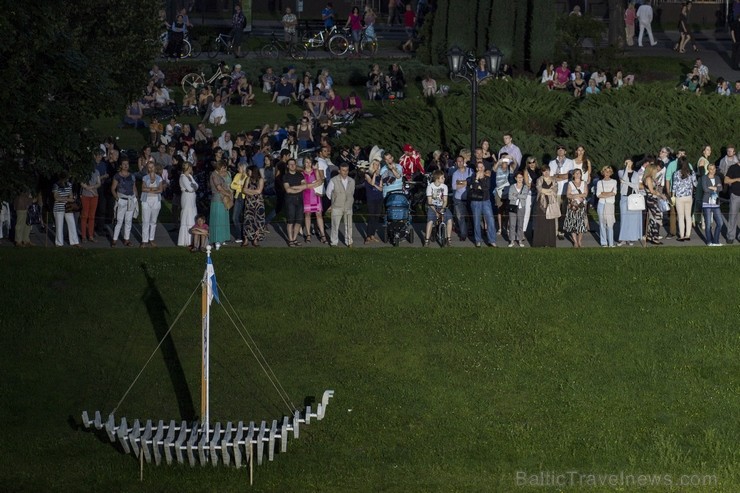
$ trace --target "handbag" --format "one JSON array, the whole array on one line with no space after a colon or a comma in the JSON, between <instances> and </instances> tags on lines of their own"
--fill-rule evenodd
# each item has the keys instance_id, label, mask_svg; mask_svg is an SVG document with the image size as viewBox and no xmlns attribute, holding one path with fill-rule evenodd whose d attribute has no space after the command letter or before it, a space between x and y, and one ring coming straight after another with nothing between
<instances>
[{"instance_id":1,"label":"handbag","mask_svg":"<svg viewBox=\"0 0 740 493\"><path fill-rule=\"evenodd\" d=\"M561 215L560 208L557 202L553 201L547 205L546 212L546 220L558 219Z\"/></svg>"},{"instance_id":2,"label":"handbag","mask_svg":"<svg viewBox=\"0 0 740 493\"><path fill-rule=\"evenodd\" d=\"M670 211L670 206L669 202L665 199L659 199L658 203L659 209L660 211L665 213Z\"/></svg>"},{"instance_id":3,"label":"handbag","mask_svg":"<svg viewBox=\"0 0 740 493\"><path fill-rule=\"evenodd\" d=\"M641 211L645 210L645 199L643 195L636 193L634 193L628 196L627 207L628 211Z\"/></svg>"},{"instance_id":4,"label":"handbag","mask_svg":"<svg viewBox=\"0 0 740 493\"><path fill-rule=\"evenodd\" d=\"M81 210L81 202L78 196L73 202L66 202L65 205L65 213L73 213L80 212Z\"/></svg>"},{"instance_id":5,"label":"handbag","mask_svg":"<svg viewBox=\"0 0 740 493\"><path fill-rule=\"evenodd\" d=\"M234 201L234 200L231 194L225 195L227 194L223 195L223 202L226 209L229 210L233 207Z\"/></svg>"},{"instance_id":6,"label":"handbag","mask_svg":"<svg viewBox=\"0 0 740 493\"><path fill-rule=\"evenodd\" d=\"M26 223L28 226L41 224L41 206L37 203L31 203L27 209L27 214Z\"/></svg>"},{"instance_id":7,"label":"handbag","mask_svg":"<svg viewBox=\"0 0 740 493\"><path fill-rule=\"evenodd\" d=\"M509 203L507 207L508 211L508 212L516 214L517 213L519 208L517 204L513 204Z\"/></svg>"}]
</instances>

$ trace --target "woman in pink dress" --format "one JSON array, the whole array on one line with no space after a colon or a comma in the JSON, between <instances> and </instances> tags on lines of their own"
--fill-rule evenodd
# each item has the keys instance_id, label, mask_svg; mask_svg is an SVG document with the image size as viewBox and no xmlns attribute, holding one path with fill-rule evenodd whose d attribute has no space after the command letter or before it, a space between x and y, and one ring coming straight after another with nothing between
<instances>
[{"instance_id":1,"label":"woman in pink dress","mask_svg":"<svg viewBox=\"0 0 740 493\"><path fill-rule=\"evenodd\" d=\"M315 214L320 241L323 243L327 243L324 226L321 198L324 190L324 179L314 160L309 157L304 157L303 180L307 187L303 192L303 199L305 226L304 237L306 243L311 243L311 215Z\"/></svg>"}]
</instances>

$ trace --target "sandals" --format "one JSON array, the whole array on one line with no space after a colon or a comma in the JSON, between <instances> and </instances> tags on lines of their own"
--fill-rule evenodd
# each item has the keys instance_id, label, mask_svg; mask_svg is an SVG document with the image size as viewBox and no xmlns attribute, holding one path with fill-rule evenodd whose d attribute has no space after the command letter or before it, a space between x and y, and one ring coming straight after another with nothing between
<instances>
[{"instance_id":1,"label":"sandals","mask_svg":"<svg viewBox=\"0 0 740 493\"><path fill-rule=\"evenodd\" d=\"M320 242L323 244L327 244L327 239L325 235L321 235L320 238Z\"/></svg>"},{"instance_id":2,"label":"sandals","mask_svg":"<svg viewBox=\"0 0 740 493\"><path fill-rule=\"evenodd\" d=\"M132 244L130 240L124 240L124 245L128 247L132 246Z\"/></svg>"},{"instance_id":3,"label":"sandals","mask_svg":"<svg viewBox=\"0 0 740 493\"><path fill-rule=\"evenodd\" d=\"M310 235L306 236L304 238L305 243L311 243L311 239L312 239Z\"/></svg>"}]
</instances>

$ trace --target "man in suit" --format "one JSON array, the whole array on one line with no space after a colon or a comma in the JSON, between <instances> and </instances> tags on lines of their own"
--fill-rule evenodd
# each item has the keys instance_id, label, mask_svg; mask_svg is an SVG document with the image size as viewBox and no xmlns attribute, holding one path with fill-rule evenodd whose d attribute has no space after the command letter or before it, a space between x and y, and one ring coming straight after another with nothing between
<instances>
[{"instance_id":1,"label":"man in suit","mask_svg":"<svg viewBox=\"0 0 740 493\"><path fill-rule=\"evenodd\" d=\"M339 174L330 180L326 192L327 197L331 199L331 229L330 242L331 246L338 246L339 242L339 226L341 221L344 221L344 237L345 243L348 247L352 247L353 221L352 217L353 209L355 186L355 182L353 178L349 177L349 164L343 161L339 166Z\"/></svg>"}]
</instances>

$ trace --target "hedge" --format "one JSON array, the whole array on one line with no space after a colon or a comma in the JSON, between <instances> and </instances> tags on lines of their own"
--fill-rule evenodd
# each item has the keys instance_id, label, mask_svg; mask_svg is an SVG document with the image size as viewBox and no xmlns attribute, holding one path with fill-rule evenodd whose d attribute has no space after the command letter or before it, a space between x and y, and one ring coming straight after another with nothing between
<instances>
[{"instance_id":1,"label":"hedge","mask_svg":"<svg viewBox=\"0 0 740 493\"><path fill-rule=\"evenodd\" d=\"M737 135L731 123L740 108L740 98L719 96L712 94L698 97L675 89L669 84L658 83L635 86L577 100L565 92L548 90L536 81L517 79L511 81L495 80L481 87L478 108L478 139L488 138L497 150L503 132L513 132L515 141L525 154L533 154L541 160L550 159L559 142L572 149L578 144L585 145L596 169L606 164L620 165L625 156L637 157L646 153L656 153L661 146L686 149L691 160L698 158L700 148L706 144L712 145L716 154L729 143L736 144ZM398 150L406 143L411 143L426 155L437 149L447 149L454 153L470 144L470 92L466 84L452 84L448 97L423 100L398 101L382 119L359 120L341 140L341 144L379 145L387 149Z\"/></svg>"}]
</instances>

